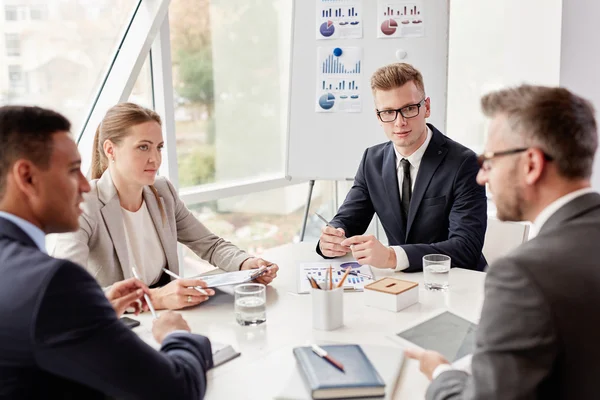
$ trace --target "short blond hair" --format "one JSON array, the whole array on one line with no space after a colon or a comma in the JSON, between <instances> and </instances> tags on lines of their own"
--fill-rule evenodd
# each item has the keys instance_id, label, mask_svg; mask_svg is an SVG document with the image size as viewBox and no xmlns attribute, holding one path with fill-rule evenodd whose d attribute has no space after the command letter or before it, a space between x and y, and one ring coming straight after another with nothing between
<instances>
[{"instance_id":1,"label":"short blond hair","mask_svg":"<svg viewBox=\"0 0 600 400\"><path fill-rule=\"evenodd\" d=\"M415 85L424 95L425 91L422 74L415 68L411 65L406 63L394 63L382 67L376 70L371 77L371 88L374 94L376 90L382 90L384 91L398 88L412 81Z\"/></svg>"}]
</instances>

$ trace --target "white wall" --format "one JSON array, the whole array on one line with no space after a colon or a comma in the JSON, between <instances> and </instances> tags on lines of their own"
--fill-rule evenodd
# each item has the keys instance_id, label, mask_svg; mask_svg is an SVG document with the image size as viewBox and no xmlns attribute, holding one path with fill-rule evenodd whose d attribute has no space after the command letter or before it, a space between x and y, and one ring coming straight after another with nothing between
<instances>
[{"instance_id":1,"label":"white wall","mask_svg":"<svg viewBox=\"0 0 600 400\"><path fill-rule=\"evenodd\" d=\"M560 80L560 85L565 87L593 102L596 109L597 119L600 108L600 45L600 25L597 20L600 15L600 1L580 0L565 0L563 4L562 17L562 30ZM592 178L592 186L596 189L600 189L600 158L597 153Z\"/></svg>"},{"instance_id":2,"label":"white wall","mask_svg":"<svg viewBox=\"0 0 600 400\"><path fill-rule=\"evenodd\" d=\"M452 0L450 4L448 90L447 135L478 152L482 150L485 138L485 119L480 110L480 99L483 94L503 87L525 83L557 86L559 79L561 23L561 0L504 0L500 1L478 0Z\"/></svg>"}]
</instances>

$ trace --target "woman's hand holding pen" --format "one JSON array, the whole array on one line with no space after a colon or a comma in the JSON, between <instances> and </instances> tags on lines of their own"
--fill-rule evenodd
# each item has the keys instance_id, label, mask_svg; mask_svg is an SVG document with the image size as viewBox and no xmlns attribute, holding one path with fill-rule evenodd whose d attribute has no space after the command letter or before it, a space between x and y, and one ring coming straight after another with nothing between
<instances>
[{"instance_id":1,"label":"woman's hand holding pen","mask_svg":"<svg viewBox=\"0 0 600 400\"><path fill-rule=\"evenodd\" d=\"M121 317L128 308L134 308L135 315L138 315L142 309L148 309L142 296L145 294L151 294L148 288L141 280L133 278L114 283L105 293L105 295L113 307L118 317Z\"/></svg>"},{"instance_id":2,"label":"woman's hand holding pen","mask_svg":"<svg viewBox=\"0 0 600 400\"><path fill-rule=\"evenodd\" d=\"M242 270L257 269L264 266L268 268L262 275L255 279L256 283L261 283L267 285L273 281L276 278L279 267L275 264L260 258L251 257L243 262L239 269Z\"/></svg>"},{"instance_id":3,"label":"woman's hand holding pen","mask_svg":"<svg viewBox=\"0 0 600 400\"><path fill-rule=\"evenodd\" d=\"M151 299L156 309L169 309L174 310L197 305L207 300L211 296L215 294L214 290L206 288L206 283L201 279L192 278L188 279L177 279L172 281L168 284L160 288L154 289L150 289L150 293ZM195 286L202 287L208 295L201 294L198 290L194 289Z\"/></svg>"},{"instance_id":4,"label":"woman's hand holding pen","mask_svg":"<svg viewBox=\"0 0 600 400\"><path fill-rule=\"evenodd\" d=\"M337 257L346 255L347 253L351 251L350 247L344 246L340 244L346 239L344 228L335 228L328 225L322 228L322 232L320 238L319 246L323 255L329 257Z\"/></svg>"}]
</instances>

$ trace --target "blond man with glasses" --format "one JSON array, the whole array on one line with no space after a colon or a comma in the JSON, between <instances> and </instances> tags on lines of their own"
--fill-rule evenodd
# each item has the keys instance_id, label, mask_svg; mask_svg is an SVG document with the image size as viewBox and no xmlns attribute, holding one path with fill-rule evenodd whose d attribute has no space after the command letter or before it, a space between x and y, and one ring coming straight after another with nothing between
<instances>
[{"instance_id":1,"label":"blond man with glasses","mask_svg":"<svg viewBox=\"0 0 600 400\"><path fill-rule=\"evenodd\" d=\"M434 126L425 122L431 112L431 99L427 97L421 73L409 64L397 63L379 68L371 77L371 86L375 102L375 115L389 141L366 149L355 177L354 184L337 214L323 230L316 251L325 258L340 257L350 252L361 264L407 272L422 271L422 256L429 254L445 254L451 257L453 267L483 270L487 263L481 253L487 222L485 189L477 185L476 178L479 169L478 158L472 151L448 138ZM391 246L385 246L373 236L364 234L374 214L378 215Z\"/></svg>"}]
</instances>

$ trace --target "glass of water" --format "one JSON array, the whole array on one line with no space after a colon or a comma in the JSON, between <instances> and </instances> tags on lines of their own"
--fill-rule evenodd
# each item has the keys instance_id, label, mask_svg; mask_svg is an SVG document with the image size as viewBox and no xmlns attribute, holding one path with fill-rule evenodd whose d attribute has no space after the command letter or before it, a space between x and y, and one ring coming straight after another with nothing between
<instances>
[{"instance_id":1,"label":"glass of water","mask_svg":"<svg viewBox=\"0 0 600 400\"><path fill-rule=\"evenodd\" d=\"M236 286L235 291L235 313L237 322L243 326L253 326L258 325L266 321L266 289L265 285L257 283L248 283Z\"/></svg>"},{"instance_id":2,"label":"glass of water","mask_svg":"<svg viewBox=\"0 0 600 400\"><path fill-rule=\"evenodd\" d=\"M451 259L449 256L440 254L430 254L423 257L424 284L426 289L434 291L446 291L449 286L449 274L451 263Z\"/></svg>"}]
</instances>

